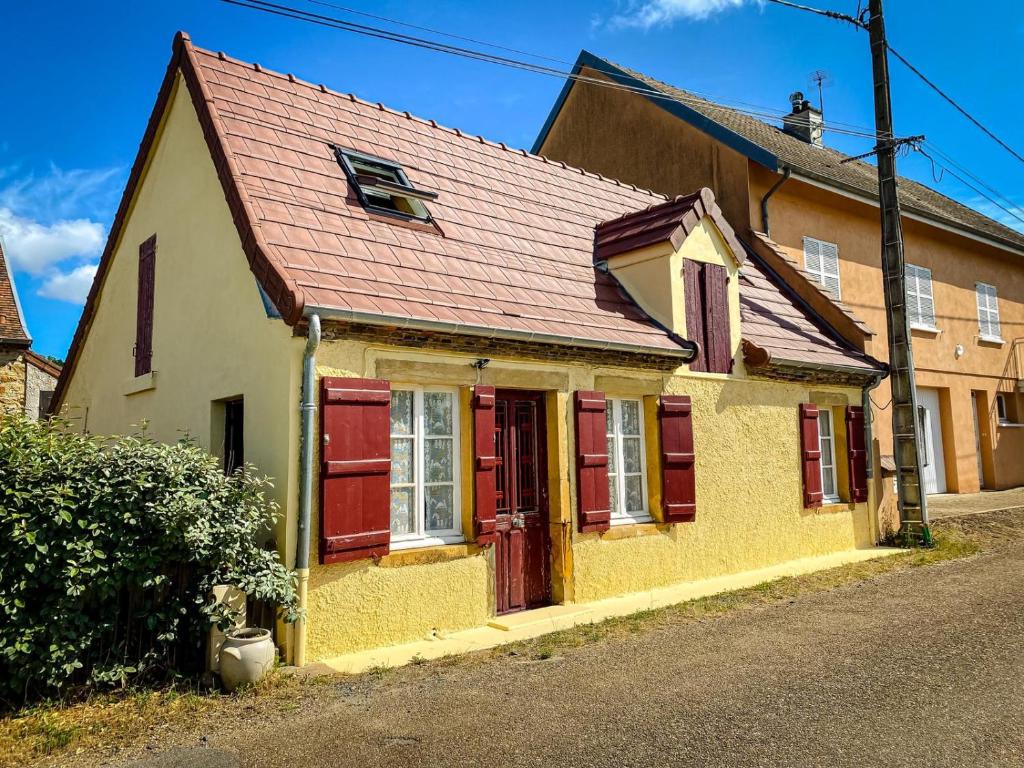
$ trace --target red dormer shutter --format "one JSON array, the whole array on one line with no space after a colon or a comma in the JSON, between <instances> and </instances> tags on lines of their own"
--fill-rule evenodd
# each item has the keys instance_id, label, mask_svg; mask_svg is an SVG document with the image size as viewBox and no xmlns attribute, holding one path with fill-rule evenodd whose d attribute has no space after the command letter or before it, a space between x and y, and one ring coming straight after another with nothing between
<instances>
[{"instance_id":1,"label":"red dormer shutter","mask_svg":"<svg viewBox=\"0 0 1024 768\"><path fill-rule=\"evenodd\" d=\"M685 259L683 272L684 280L684 295L686 330L686 337L699 345L698 354L690 364L690 371L705 372L709 370L709 363L707 346L705 338L706 334L706 322L703 295L703 280L702 263Z\"/></svg>"},{"instance_id":2,"label":"red dormer shutter","mask_svg":"<svg viewBox=\"0 0 1024 768\"><path fill-rule=\"evenodd\" d=\"M495 421L495 390L494 386L478 385L473 388L472 404L474 424L474 530L477 545L493 544L496 534L496 444Z\"/></svg>"},{"instance_id":3,"label":"red dormer shutter","mask_svg":"<svg viewBox=\"0 0 1024 768\"><path fill-rule=\"evenodd\" d=\"M803 403L799 406L803 487L805 508L817 508L822 506L823 497L821 473L821 455L818 425L818 407L812 404Z\"/></svg>"},{"instance_id":4,"label":"red dormer shutter","mask_svg":"<svg viewBox=\"0 0 1024 768\"><path fill-rule=\"evenodd\" d=\"M867 456L865 426L865 413L862 406L847 406L846 411L846 423L847 451L850 487L850 497L853 502L862 502L868 500Z\"/></svg>"},{"instance_id":5,"label":"red dormer shutter","mask_svg":"<svg viewBox=\"0 0 1024 768\"><path fill-rule=\"evenodd\" d=\"M320 551L322 564L383 556L389 552L390 536L390 385L387 381L350 378L322 378L321 383L321 438L322 458L320 472Z\"/></svg>"},{"instance_id":6,"label":"red dormer shutter","mask_svg":"<svg viewBox=\"0 0 1024 768\"><path fill-rule=\"evenodd\" d=\"M662 491L663 522L671 523L692 522L695 518L696 509L695 482L695 464L691 398L687 396L676 396L662 395L659 411L659 423L661 439Z\"/></svg>"},{"instance_id":7,"label":"red dormer shutter","mask_svg":"<svg viewBox=\"0 0 1024 768\"><path fill-rule=\"evenodd\" d=\"M730 321L728 297L728 273L724 266L713 264L704 264L703 269L706 324L707 370L713 373L731 373L733 362L730 333Z\"/></svg>"},{"instance_id":8,"label":"red dormer shutter","mask_svg":"<svg viewBox=\"0 0 1024 768\"><path fill-rule=\"evenodd\" d=\"M135 376L142 376L152 371L152 355L153 317L155 290L155 267L156 235L153 235L139 246L137 308L137 329L134 353L135 359Z\"/></svg>"},{"instance_id":9,"label":"red dormer shutter","mask_svg":"<svg viewBox=\"0 0 1024 768\"><path fill-rule=\"evenodd\" d=\"M608 464L606 420L606 400L603 392L589 391L577 391L574 395L576 430L576 454L578 501L578 527L581 532L604 531L610 527L610 493L608 479Z\"/></svg>"}]
</instances>

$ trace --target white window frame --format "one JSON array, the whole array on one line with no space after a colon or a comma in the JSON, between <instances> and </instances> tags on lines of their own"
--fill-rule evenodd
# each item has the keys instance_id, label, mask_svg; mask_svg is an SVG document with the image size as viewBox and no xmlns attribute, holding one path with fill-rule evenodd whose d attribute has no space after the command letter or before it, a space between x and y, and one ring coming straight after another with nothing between
<instances>
[{"instance_id":1,"label":"white window frame","mask_svg":"<svg viewBox=\"0 0 1024 768\"><path fill-rule=\"evenodd\" d=\"M414 487L415 517L415 531L402 534L391 533L391 549L396 550L459 543L464 542L461 512L461 460L460 401L458 389L449 387L427 387L408 385L392 385L392 397L395 391L413 392L413 482L400 485ZM452 428L453 452L452 475L453 497L453 528L445 531L426 531L426 485L423 474L426 439L424 435L424 393L446 393L452 396ZM392 435L389 428L389 439L408 439L409 435ZM389 484L389 529L390 525L390 488Z\"/></svg>"},{"instance_id":2,"label":"white window frame","mask_svg":"<svg viewBox=\"0 0 1024 768\"><path fill-rule=\"evenodd\" d=\"M821 455L820 467L821 471L821 484L824 503L841 503L841 498L839 494L839 477L837 469L835 445L836 439L835 425L832 410L828 407L819 407L818 416L819 448ZM833 494L829 495L825 493L827 474L831 474ZM821 429L821 420L823 416L828 421L829 429L828 438L824 435Z\"/></svg>"},{"instance_id":3,"label":"white window frame","mask_svg":"<svg viewBox=\"0 0 1024 768\"><path fill-rule=\"evenodd\" d=\"M837 244L806 236L803 239L804 261L804 271L837 299L841 299L840 263ZM815 257L819 266L814 270L811 261L811 256ZM828 286L829 277L835 280L835 290ZM834 270L826 261L834 258Z\"/></svg>"},{"instance_id":4,"label":"white window frame","mask_svg":"<svg viewBox=\"0 0 1024 768\"><path fill-rule=\"evenodd\" d=\"M937 330L935 320L935 307L933 289L932 273L930 269L913 265L906 264L906 282L908 318L911 327L931 331ZM930 314L926 315L924 311L925 301L930 307Z\"/></svg>"},{"instance_id":5,"label":"white window frame","mask_svg":"<svg viewBox=\"0 0 1024 768\"><path fill-rule=\"evenodd\" d=\"M615 500L611 500L612 513L610 520L611 526L651 522L653 519L650 513L648 492L645 429L645 412L643 398L617 397L607 397L606 408L610 409L612 414L613 433L606 433L606 440L612 438L615 453L614 458L616 485L618 498L617 513ZM640 463L641 495L643 506L642 511L626 512L625 507L626 490L624 464L623 437L640 437ZM639 435L624 435L621 431L621 402L637 402L639 417Z\"/></svg>"},{"instance_id":6,"label":"white window frame","mask_svg":"<svg viewBox=\"0 0 1024 768\"><path fill-rule=\"evenodd\" d=\"M976 293L979 327L979 335L982 340L1003 343L1001 336L1001 326L999 314L997 288L993 285L981 282L976 282Z\"/></svg>"}]
</instances>

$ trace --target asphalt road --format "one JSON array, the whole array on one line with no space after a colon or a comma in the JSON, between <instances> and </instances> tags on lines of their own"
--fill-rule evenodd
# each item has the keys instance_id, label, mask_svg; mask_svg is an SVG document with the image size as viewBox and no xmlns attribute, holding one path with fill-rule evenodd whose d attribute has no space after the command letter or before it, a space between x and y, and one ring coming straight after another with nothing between
<instances>
[{"instance_id":1,"label":"asphalt road","mask_svg":"<svg viewBox=\"0 0 1024 768\"><path fill-rule=\"evenodd\" d=\"M1017 540L971 559L918 568L786 602L600 641L545 660L498 659L470 665L399 670L312 711L306 708L262 727L257 723L232 736L211 736L204 749L181 749L153 756L135 766L338 768L352 766L736 766L1024 766L1024 541Z\"/></svg>"}]
</instances>

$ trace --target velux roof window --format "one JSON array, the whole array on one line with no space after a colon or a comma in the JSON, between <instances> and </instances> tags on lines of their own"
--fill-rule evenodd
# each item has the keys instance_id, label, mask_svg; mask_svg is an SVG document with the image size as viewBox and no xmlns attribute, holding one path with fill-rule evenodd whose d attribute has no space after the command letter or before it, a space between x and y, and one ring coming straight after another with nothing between
<instances>
[{"instance_id":1,"label":"velux roof window","mask_svg":"<svg viewBox=\"0 0 1024 768\"><path fill-rule=\"evenodd\" d=\"M392 162L335 146L335 153L349 181L355 189L360 202L368 211L407 219L427 222L432 220L424 202L437 199L437 193L412 187L401 166Z\"/></svg>"}]
</instances>

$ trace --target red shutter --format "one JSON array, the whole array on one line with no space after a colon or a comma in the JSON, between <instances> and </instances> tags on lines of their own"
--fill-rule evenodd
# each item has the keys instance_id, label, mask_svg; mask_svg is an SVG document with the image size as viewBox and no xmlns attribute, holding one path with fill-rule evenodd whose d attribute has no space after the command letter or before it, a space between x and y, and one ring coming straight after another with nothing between
<instances>
[{"instance_id":1,"label":"red shutter","mask_svg":"<svg viewBox=\"0 0 1024 768\"><path fill-rule=\"evenodd\" d=\"M846 422L847 450L851 500L855 502L868 501L867 461L865 422L865 415L863 407L857 406L847 406L846 411Z\"/></svg>"},{"instance_id":2,"label":"red shutter","mask_svg":"<svg viewBox=\"0 0 1024 768\"><path fill-rule=\"evenodd\" d=\"M152 371L152 362L153 306L154 308L156 235L153 235L141 244L139 248L137 306L137 325L135 351L135 376L141 376Z\"/></svg>"},{"instance_id":3,"label":"red shutter","mask_svg":"<svg viewBox=\"0 0 1024 768\"><path fill-rule=\"evenodd\" d=\"M695 342L699 347L697 355L690 364L690 370L704 372L708 371L708 352L706 338L703 284L703 263L685 259L683 272L684 280L684 296L686 319L686 333L688 340Z\"/></svg>"},{"instance_id":4,"label":"red shutter","mask_svg":"<svg viewBox=\"0 0 1024 768\"><path fill-rule=\"evenodd\" d=\"M369 557L378 557L388 553L390 541L390 386L388 381L348 378L322 378L321 383L321 414L322 458L320 472L321 510L320 525L320 551L322 563L344 562Z\"/></svg>"},{"instance_id":5,"label":"red shutter","mask_svg":"<svg viewBox=\"0 0 1024 768\"><path fill-rule=\"evenodd\" d=\"M730 322L728 296L728 273L724 266L713 264L703 264L703 270L706 319L707 359L707 370L714 373L731 373L733 361L730 334Z\"/></svg>"},{"instance_id":6,"label":"red shutter","mask_svg":"<svg viewBox=\"0 0 1024 768\"><path fill-rule=\"evenodd\" d=\"M472 405L474 424L474 532L478 546L492 544L495 538L496 492L496 443L495 420L495 390L494 386L476 385L473 391Z\"/></svg>"},{"instance_id":7,"label":"red shutter","mask_svg":"<svg viewBox=\"0 0 1024 768\"><path fill-rule=\"evenodd\" d=\"M818 425L818 408L814 404L800 404L800 423L803 487L805 508L816 508L822 506L823 495L821 477L821 455Z\"/></svg>"},{"instance_id":8,"label":"red shutter","mask_svg":"<svg viewBox=\"0 0 1024 768\"><path fill-rule=\"evenodd\" d=\"M659 417L661 452L663 521L669 523L693 522L696 513L695 466L691 397L687 396L673 396L663 395L660 400Z\"/></svg>"},{"instance_id":9,"label":"red shutter","mask_svg":"<svg viewBox=\"0 0 1024 768\"><path fill-rule=\"evenodd\" d=\"M578 524L580 532L603 531L610 527L610 493L609 488L606 419L606 401L603 393L594 391L577 391L574 395L576 427L576 453L578 500Z\"/></svg>"}]
</instances>

